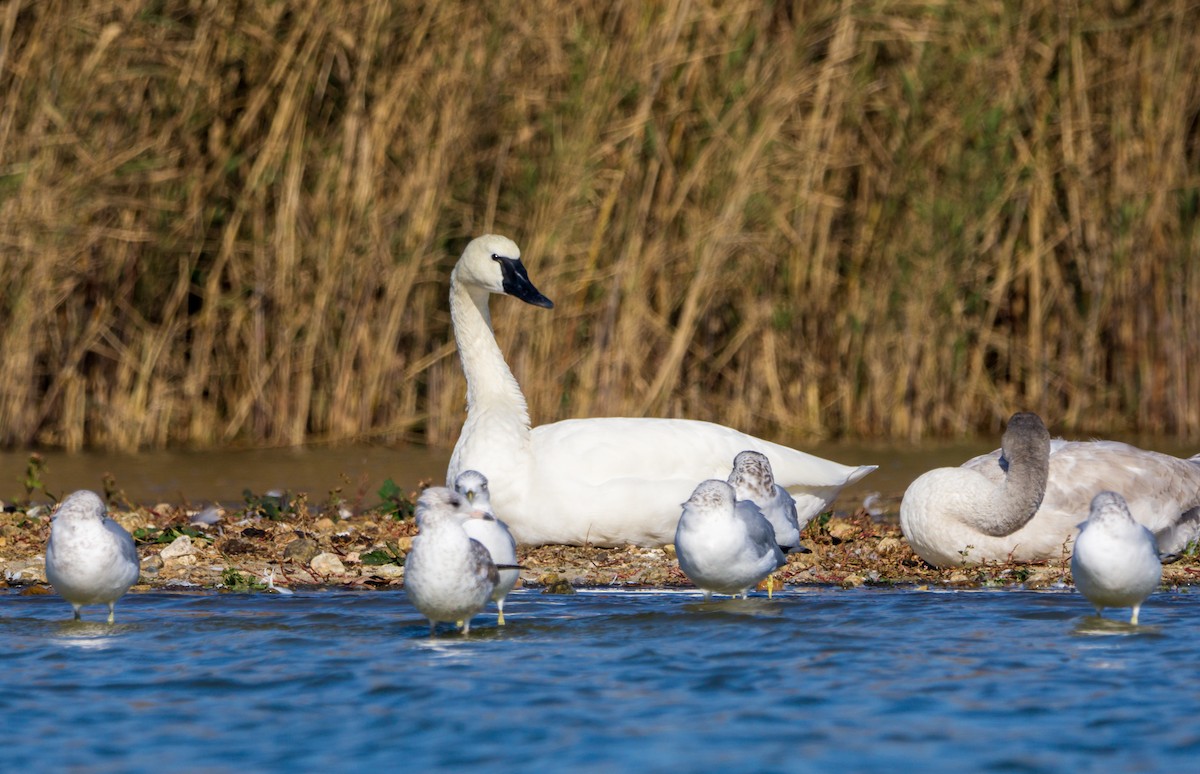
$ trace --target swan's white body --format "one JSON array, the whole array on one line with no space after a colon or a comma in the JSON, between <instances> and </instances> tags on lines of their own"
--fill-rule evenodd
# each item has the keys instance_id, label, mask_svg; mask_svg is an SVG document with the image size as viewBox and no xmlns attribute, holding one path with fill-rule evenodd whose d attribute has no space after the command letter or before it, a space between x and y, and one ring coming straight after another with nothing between
<instances>
[{"instance_id":1,"label":"swan's white body","mask_svg":"<svg viewBox=\"0 0 1200 774\"><path fill-rule=\"evenodd\" d=\"M681 569L696 586L704 591L707 599L713 593L747 596L750 589L787 562L776 540L774 530L755 504L749 500L735 501L734 489L725 481L709 480L701 483L683 505L674 540L677 558Z\"/></svg>"},{"instance_id":2,"label":"swan's white body","mask_svg":"<svg viewBox=\"0 0 1200 774\"><path fill-rule=\"evenodd\" d=\"M468 536L463 525L472 515L464 498L451 489L432 487L425 490L418 500L416 514L419 531L406 558L404 584L409 599L429 621L432 635L438 622L462 623L462 634L469 633L470 619L486 605L498 580L497 569L486 548Z\"/></svg>"},{"instance_id":3,"label":"swan's white body","mask_svg":"<svg viewBox=\"0 0 1200 774\"><path fill-rule=\"evenodd\" d=\"M957 468L940 468L925 473L910 485L901 504L901 528L915 551L931 565L948 566L987 561L1035 561L1069 554L1079 523L1089 512L1091 501L1102 490L1122 492L1134 519L1154 533L1162 550L1175 553L1200 535L1200 458L1185 460L1114 441L1075 442L1055 440L1048 442L1047 473L1040 500L1023 520L1010 521L1011 530L997 524L995 514L1006 479L1006 467L1015 468L1019 461L1005 459L1001 449L972 459Z\"/></svg>"},{"instance_id":4,"label":"swan's white body","mask_svg":"<svg viewBox=\"0 0 1200 774\"><path fill-rule=\"evenodd\" d=\"M451 277L450 306L456 339L468 385L467 416L446 475L450 484L463 470L478 469L492 482L491 500L497 512L502 513L515 538L522 544L662 545L671 542L679 519L679 505L701 480L726 477L732 457L746 448L768 455L777 481L794 496L802 519L827 508L841 488L875 470L874 466L850 467L765 441L718 424L682 419L624 418L571 419L531 429L525 398L498 348L491 328L488 300L491 293L508 294L541 306L552 305L528 281L515 244L504 236L486 235L469 243Z\"/></svg>"},{"instance_id":5,"label":"swan's white body","mask_svg":"<svg viewBox=\"0 0 1200 774\"><path fill-rule=\"evenodd\" d=\"M79 490L64 499L54 516L45 556L46 575L56 592L72 605L75 619L80 619L80 610L84 605L105 604L109 609L108 622L113 624L115 603L139 579L140 565L134 541L126 530L106 515L106 507L99 496L89 490Z\"/></svg>"},{"instance_id":6,"label":"swan's white body","mask_svg":"<svg viewBox=\"0 0 1200 774\"><path fill-rule=\"evenodd\" d=\"M468 519L463 525L468 536L482 544L488 551L495 564L514 567L518 564L515 540L504 522L497 518L490 502L489 483L479 471L467 470L456 477L454 489L466 498L470 506L481 514L482 518ZM499 625L505 625L504 604L507 596L520 576L518 569L498 569L498 581L492 594L492 600L497 604Z\"/></svg>"},{"instance_id":7,"label":"swan's white body","mask_svg":"<svg viewBox=\"0 0 1200 774\"><path fill-rule=\"evenodd\" d=\"M1089 517L1080 527L1071 561L1071 571L1076 587L1095 607L1099 616L1105 607L1131 608L1131 624L1137 625L1141 605L1160 584L1162 569L1155 537L1148 529L1133 520L1123 498L1117 493L1105 490L1092 500Z\"/></svg>"}]
</instances>

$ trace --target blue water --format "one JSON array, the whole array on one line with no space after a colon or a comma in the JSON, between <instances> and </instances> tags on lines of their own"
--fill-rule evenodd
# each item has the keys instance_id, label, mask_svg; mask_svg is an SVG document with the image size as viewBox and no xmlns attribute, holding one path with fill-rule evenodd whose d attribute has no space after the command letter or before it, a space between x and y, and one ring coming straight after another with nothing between
<instances>
[{"instance_id":1,"label":"blue water","mask_svg":"<svg viewBox=\"0 0 1200 774\"><path fill-rule=\"evenodd\" d=\"M706 603L692 592L596 592L554 597L524 590L509 597L509 626L497 629L492 615L480 615L467 638L447 632L435 638L401 592L308 591L289 596L159 592L127 595L118 605L116 626L105 625L101 608L87 609L83 623L70 622L70 608L58 597L0 594L0 747L5 770L220 771L474 768L515 771L880 771L884 770L1109 771L1188 770L1200 757L1200 596L1179 592L1155 594L1143 609L1140 628L1096 619L1080 596L1070 591L956 591L803 589L776 596Z\"/></svg>"}]
</instances>

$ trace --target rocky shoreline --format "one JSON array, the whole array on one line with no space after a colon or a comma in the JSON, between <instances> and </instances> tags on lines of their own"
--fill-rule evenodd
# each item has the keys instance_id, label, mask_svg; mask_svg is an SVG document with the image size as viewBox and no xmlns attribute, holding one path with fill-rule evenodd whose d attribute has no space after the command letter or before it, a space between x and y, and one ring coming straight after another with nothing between
<instances>
[{"instance_id":1,"label":"rocky shoreline","mask_svg":"<svg viewBox=\"0 0 1200 774\"><path fill-rule=\"evenodd\" d=\"M272 505L261 498L241 509L195 511L172 505L116 509L110 514L137 538L143 574L134 590L179 589L246 591L324 587L377 589L403 587L403 560L417 529L403 508L349 514L346 510L313 509L301 497ZM788 566L776 575L785 585L854 587L866 585L883 586L1007 587L1042 588L1071 584L1068 557L1037 563L998 563L938 570L914 555L894 521L859 512L826 514L811 522L804 536L811 553L790 555ZM560 594L587 587L636 588L686 588L692 586L679 569L672 548L545 546L519 549L522 586ZM50 528L50 507L38 505L25 509L8 507L0 516L0 587L19 587L26 593L49 592L44 573L44 551ZM1200 584L1200 558L1193 554L1164 566L1163 583L1167 588Z\"/></svg>"}]
</instances>

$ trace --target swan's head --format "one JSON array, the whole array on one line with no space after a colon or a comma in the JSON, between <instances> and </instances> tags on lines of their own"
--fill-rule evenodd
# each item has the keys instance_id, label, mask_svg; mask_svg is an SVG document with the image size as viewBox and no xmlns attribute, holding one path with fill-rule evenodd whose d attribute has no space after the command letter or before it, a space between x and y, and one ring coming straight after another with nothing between
<instances>
[{"instance_id":1,"label":"swan's head","mask_svg":"<svg viewBox=\"0 0 1200 774\"><path fill-rule=\"evenodd\" d=\"M465 498L470 508L474 509L478 516L485 519L494 519L490 498L487 478L480 472L473 470L465 470L457 476L454 483L455 490Z\"/></svg>"},{"instance_id":2,"label":"swan's head","mask_svg":"<svg viewBox=\"0 0 1200 774\"><path fill-rule=\"evenodd\" d=\"M509 295L533 305L545 308L553 308L553 302L537 290L529 278L525 267L520 259L520 248L510 239L501 235L489 234L475 238L468 244L453 271L452 279L462 284L479 288L491 293Z\"/></svg>"},{"instance_id":3,"label":"swan's head","mask_svg":"<svg viewBox=\"0 0 1200 774\"><path fill-rule=\"evenodd\" d=\"M768 458L760 452L747 450L740 452L735 456L732 471L727 481L740 496L743 492L753 499L769 499L775 495L775 486L772 469Z\"/></svg>"},{"instance_id":4,"label":"swan's head","mask_svg":"<svg viewBox=\"0 0 1200 774\"><path fill-rule=\"evenodd\" d=\"M66 497L60 504L54 515L54 520L66 518L103 519L106 513L106 507L103 501L96 493L89 490L79 490Z\"/></svg>"},{"instance_id":5,"label":"swan's head","mask_svg":"<svg viewBox=\"0 0 1200 774\"><path fill-rule=\"evenodd\" d=\"M1006 427L1001 443L1004 458L1010 466L1013 461L1048 464L1051 441L1050 436L1042 420L1037 414L1030 412L1018 412L1011 417Z\"/></svg>"}]
</instances>

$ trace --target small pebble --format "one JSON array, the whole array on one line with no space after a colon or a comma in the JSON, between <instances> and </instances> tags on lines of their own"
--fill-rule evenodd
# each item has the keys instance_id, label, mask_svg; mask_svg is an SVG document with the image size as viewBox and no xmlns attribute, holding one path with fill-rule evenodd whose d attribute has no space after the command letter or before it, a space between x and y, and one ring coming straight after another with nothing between
<instances>
[{"instance_id":1,"label":"small pebble","mask_svg":"<svg viewBox=\"0 0 1200 774\"><path fill-rule=\"evenodd\" d=\"M196 550L191 537L187 535L180 535L169 545L160 552L161 559L165 562L185 557L194 555Z\"/></svg>"},{"instance_id":2,"label":"small pebble","mask_svg":"<svg viewBox=\"0 0 1200 774\"><path fill-rule=\"evenodd\" d=\"M369 574L373 576L388 580L398 579L403 577L404 571L403 567L388 563L390 564L379 565L369 568Z\"/></svg>"},{"instance_id":3,"label":"small pebble","mask_svg":"<svg viewBox=\"0 0 1200 774\"><path fill-rule=\"evenodd\" d=\"M334 554L327 552L323 552L313 557L310 564L311 569L316 573L323 575L341 575L345 574L346 570L339 557Z\"/></svg>"}]
</instances>

